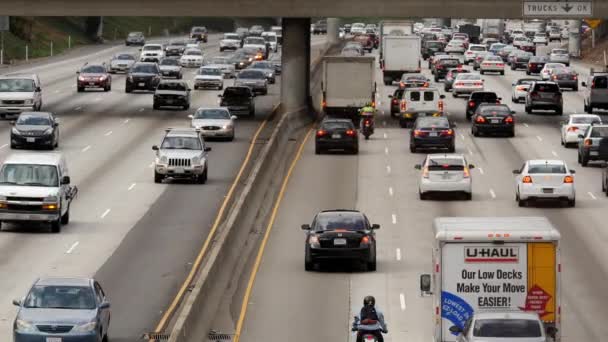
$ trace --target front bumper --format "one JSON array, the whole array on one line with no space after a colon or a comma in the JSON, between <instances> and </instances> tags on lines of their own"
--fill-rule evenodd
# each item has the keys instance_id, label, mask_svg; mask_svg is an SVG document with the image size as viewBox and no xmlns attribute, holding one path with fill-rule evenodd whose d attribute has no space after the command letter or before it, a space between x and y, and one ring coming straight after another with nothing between
<instances>
[{"instance_id":1,"label":"front bumper","mask_svg":"<svg viewBox=\"0 0 608 342\"><path fill-rule=\"evenodd\" d=\"M53 144L53 136L52 134L36 136L26 136L11 134L11 144L19 146L32 145L45 146L49 146Z\"/></svg>"},{"instance_id":2,"label":"front bumper","mask_svg":"<svg viewBox=\"0 0 608 342\"><path fill-rule=\"evenodd\" d=\"M160 62L161 57L159 56L142 56L140 59L141 62Z\"/></svg>"},{"instance_id":3,"label":"front bumper","mask_svg":"<svg viewBox=\"0 0 608 342\"><path fill-rule=\"evenodd\" d=\"M181 56L183 53L183 51L181 50L167 50L165 53L166 56Z\"/></svg>"},{"instance_id":4,"label":"front bumper","mask_svg":"<svg viewBox=\"0 0 608 342\"><path fill-rule=\"evenodd\" d=\"M63 342L100 342L96 332L88 333L78 333L56 334L47 334L42 332L36 333L25 333L13 332L13 338L14 342L48 342L47 338L56 338Z\"/></svg>"},{"instance_id":5,"label":"front bumper","mask_svg":"<svg viewBox=\"0 0 608 342\"><path fill-rule=\"evenodd\" d=\"M161 72L163 77L179 77L181 73L180 71L174 70L168 71L170 70L166 70Z\"/></svg>"},{"instance_id":6,"label":"front bumper","mask_svg":"<svg viewBox=\"0 0 608 342\"><path fill-rule=\"evenodd\" d=\"M152 80L135 80L132 82L127 82L126 84L126 88L129 88L133 90L155 90L157 85L157 83Z\"/></svg>"},{"instance_id":7,"label":"front bumper","mask_svg":"<svg viewBox=\"0 0 608 342\"><path fill-rule=\"evenodd\" d=\"M566 199L573 200L575 197L575 188L573 184L563 184L559 186L543 186L539 184L524 184L520 186L520 199L524 200L531 199ZM552 189L550 193L545 192L543 189Z\"/></svg>"},{"instance_id":8,"label":"front bumper","mask_svg":"<svg viewBox=\"0 0 608 342\"><path fill-rule=\"evenodd\" d=\"M61 216L59 211L51 211L47 212L39 211L27 211L5 210L0 210L0 221L3 222L50 222L57 221Z\"/></svg>"},{"instance_id":9,"label":"front bumper","mask_svg":"<svg viewBox=\"0 0 608 342\"><path fill-rule=\"evenodd\" d=\"M99 81L95 80L97 81L78 81L77 83L77 87L82 88L103 88L107 86L107 81Z\"/></svg>"},{"instance_id":10,"label":"front bumper","mask_svg":"<svg viewBox=\"0 0 608 342\"><path fill-rule=\"evenodd\" d=\"M111 65L110 68L110 72L126 72L129 70L129 66L127 65Z\"/></svg>"},{"instance_id":11,"label":"front bumper","mask_svg":"<svg viewBox=\"0 0 608 342\"><path fill-rule=\"evenodd\" d=\"M203 165L192 166L188 167L179 167L156 164L155 167L156 172L163 175L170 177L179 178L189 178L197 175L201 175L204 169Z\"/></svg>"},{"instance_id":12,"label":"front bumper","mask_svg":"<svg viewBox=\"0 0 608 342\"><path fill-rule=\"evenodd\" d=\"M248 106L229 106L227 107L231 115L240 116L245 115L249 115L251 111L251 108Z\"/></svg>"},{"instance_id":13,"label":"front bumper","mask_svg":"<svg viewBox=\"0 0 608 342\"><path fill-rule=\"evenodd\" d=\"M472 183L470 178L464 178L458 181L432 181L426 178L422 178L420 182L419 187L421 193L434 192L439 192L446 193L457 192L472 193Z\"/></svg>"},{"instance_id":14,"label":"front bumper","mask_svg":"<svg viewBox=\"0 0 608 342\"><path fill-rule=\"evenodd\" d=\"M30 111L34 111L36 106L32 105L27 105L25 106L0 106L0 116L9 115L14 115L19 114L23 112Z\"/></svg>"},{"instance_id":15,"label":"front bumper","mask_svg":"<svg viewBox=\"0 0 608 342\"><path fill-rule=\"evenodd\" d=\"M225 137L233 137L234 135L234 127L232 127L226 129L222 128L214 130L202 129L201 127L201 135L206 138Z\"/></svg>"},{"instance_id":16,"label":"front bumper","mask_svg":"<svg viewBox=\"0 0 608 342\"><path fill-rule=\"evenodd\" d=\"M189 104L189 102L187 98L174 98L154 97L153 101L154 105L161 106L184 106Z\"/></svg>"},{"instance_id":17,"label":"front bumper","mask_svg":"<svg viewBox=\"0 0 608 342\"><path fill-rule=\"evenodd\" d=\"M223 87L223 81L219 80L195 80L195 86L198 88L218 88Z\"/></svg>"}]
</instances>

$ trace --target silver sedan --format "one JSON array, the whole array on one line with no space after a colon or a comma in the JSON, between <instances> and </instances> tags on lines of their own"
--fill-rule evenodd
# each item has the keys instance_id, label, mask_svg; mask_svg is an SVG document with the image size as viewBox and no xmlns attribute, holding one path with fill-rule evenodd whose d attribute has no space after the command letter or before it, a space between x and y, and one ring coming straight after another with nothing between
<instances>
[{"instance_id":1,"label":"silver sedan","mask_svg":"<svg viewBox=\"0 0 608 342\"><path fill-rule=\"evenodd\" d=\"M194 114L188 116L191 120L191 125L193 128L200 129L201 134L205 139L216 138L224 138L232 141L235 136L235 132L234 121L238 118L230 113L227 108L206 108L200 107Z\"/></svg>"}]
</instances>

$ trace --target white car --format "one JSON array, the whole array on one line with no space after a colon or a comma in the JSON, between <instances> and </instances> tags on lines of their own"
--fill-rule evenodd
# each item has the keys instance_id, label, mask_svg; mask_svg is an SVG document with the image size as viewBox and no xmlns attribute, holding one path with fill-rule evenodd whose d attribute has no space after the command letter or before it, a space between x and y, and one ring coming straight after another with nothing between
<instances>
[{"instance_id":1,"label":"white car","mask_svg":"<svg viewBox=\"0 0 608 342\"><path fill-rule=\"evenodd\" d=\"M560 29L556 28L557 29L552 29L549 34L549 40L550 42L554 40L556 40L561 41L562 37Z\"/></svg>"},{"instance_id":2,"label":"white car","mask_svg":"<svg viewBox=\"0 0 608 342\"><path fill-rule=\"evenodd\" d=\"M570 114L568 120L562 121L561 130L561 144L567 148L570 144L577 144L579 139L578 136L584 132L592 124L601 124L602 122L600 116L591 114Z\"/></svg>"},{"instance_id":3,"label":"white car","mask_svg":"<svg viewBox=\"0 0 608 342\"><path fill-rule=\"evenodd\" d=\"M520 48L523 42L529 42L528 38L525 36L516 36L513 39L513 43L511 44L515 47Z\"/></svg>"},{"instance_id":4,"label":"white car","mask_svg":"<svg viewBox=\"0 0 608 342\"><path fill-rule=\"evenodd\" d=\"M527 93L530 85L534 82L539 80L535 78L522 78L512 83L512 102L517 103L521 101L525 102L525 98Z\"/></svg>"},{"instance_id":5,"label":"white car","mask_svg":"<svg viewBox=\"0 0 608 342\"><path fill-rule=\"evenodd\" d=\"M270 48L273 52L277 52L278 50L278 43L277 34L274 32L267 31L269 32L264 32L263 31L262 36L266 41L266 42L270 44Z\"/></svg>"},{"instance_id":6,"label":"white car","mask_svg":"<svg viewBox=\"0 0 608 342\"><path fill-rule=\"evenodd\" d=\"M551 79L552 71L555 69L560 68L564 68L568 67L565 64L561 63L546 63L540 73L541 79L544 80L549 80Z\"/></svg>"},{"instance_id":7,"label":"white car","mask_svg":"<svg viewBox=\"0 0 608 342\"><path fill-rule=\"evenodd\" d=\"M556 48L551 50L551 52L549 56L549 62L554 63L562 63L569 67L570 63L570 57L569 52L567 49L561 48Z\"/></svg>"},{"instance_id":8,"label":"white car","mask_svg":"<svg viewBox=\"0 0 608 342\"><path fill-rule=\"evenodd\" d=\"M495 310L475 310L468 319L464 329L457 325L452 326L449 330L457 334L455 337L457 342L496 342L508 340L510 342L536 342L555 341L554 335L558 330L551 326L545 327L537 312L515 310L511 309L503 310L493 309Z\"/></svg>"},{"instance_id":9,"label":"white car","mask_svg":"<svg viewBox=\"0 0 608 342\"><path fill-rule=\"evenodd\" d=\"M450 54L464 54L465 50L465 44L462 40L458 40L452 39L447 45L444 49L444 52Z\"/></svg>"},{"instance_id":10,"label":"white car","mask_svg":"<svg viewBox=\"0 0 608 342\"><path fill-rule=\"evenodd\" d=\"M207 108L201 107L196 111L194 115L187 115L191 120L191 127L200 130L202 136L207 139L210 138L226 138L232 141L235 136L235 132L234 123L237 118L236 116L230 114L229 110L225 107L219 108Z\"/></svg>"},{"instance_id":11,"label":"white car","mask_svg":"<svg viewBox=\"0 0 608 342\"><path fill-rule=\"evenodd\" d=\"M453 97L457 97L463 94L469 94L475 91L484 91L484 81L479 74L471 73L459 73L454 81L453 85L452 92Z\"/></svg>"},{"instance_id":12,"label":"white car","mask_svg":"<svg viewBox=\"0 0 608 342\"><path fill-rule=\"evenodd\" d=\"M430 194L447 194L454 193L463 194L467 200L472 200L472 185L470 169L474 169L474 165L468 164L466 158L461 154L428 154L422 164L418 164L415 168L422 171L418 183L420 200L426 200Z\"/></svg>"},{"instance_id":13,"label":"white car","mask_svg":"<svg viewBox=\"0 0 608 342\"><path fill-rule=\"evenodd\" d=\"M475 59L476 56L480 53L485 52L487 51L487 47L486 45L478 44L470 44L468 48L464 55L464 60L465 64L467 64Z\"/></svg>"},{"instance_id":14,"label":"white car","mask_svg":"<svg viewBox=\"0 0 608 342\"><path fill-rule=\"evenodd\" d=\"M366 30L365 29L365 24L361 23L353 23L351 27L351 32L350 30L351 35L354 35L365 34Z\"/></svg>"},{"instance_id":15,"label":"white car","mask_svg":"<svg viewBox=\"0 0 608 342\"><path fill-rule=\"evenodd\" d=\"M532 42L537 45L541 45L540 44L544 45L548 45L548 41L547 37L545 33L536 33L534 37Z\"/></svg>"},{"instance_id":16,"label":"white car","mask_svg":"<svg viewBox=\"0 0 608 342\"><path fill-rule=\"evenodd\" d=\"M201 67L203 63L203 53L198 49L187 49L184 53L180 58L180 65L183 67Z\"/></svg>"},{"instance_id":17,"label":"white car","mask_svg":"<svg viewBox=\"0 0 608 342\"><path fill-rule=\"evenodd\" d=\"M212 65L208 65L200 68L195 76L194 81L194 89L197 90L200 88L205 89L209 88L213 88L218 90L222 90L224 85L224 77L223 73L221 69L217 67Z\"/></svg>"},{"instance_id":18,"label":"white car","mask_svg":"<svg viewBox=\"0 0 608 342\"><path fill-rule=\"evenodd\" d=\"M162 44L145 44L141 49L140 62L158 62L165 57L165 52L164 48Z\"/></svg>"},{"instance_id":19,"label":"white car","mask_svg":"<svg viewBox=\"0 0 608 342\"><path fill-rule=\"evenodd\" d=\"M267 44L265 39L261 37L247 37L246 39L245 37L243 48L245 49L249 49L247 48L254 50L262 51L263 55L263 59L266 59L268 57L268 53Z\"/></svg>"},{"instance_id":20,"label":"white car","mask_svg":"<svg viewBox=\"0 0 608 342\"><path fill-rule=\"evenodd\" d=\"M220 52L223 52L225 50L236 50L240 48L241 44L241 40L239 35L235 33L225 33L222 40L220 40L219 47Z\"/></svg>"},{"instance_id":21,"label":"white car","mask_svg":"<svg viewBox=\"0 0 608 342\"><path fill-rule=\"evenodd\" d=\"M499 73L503 76L505 72L504 70L504 66L505 64L501 57L497 56L487 56L481 63L479 69L480 74L482 74L482 75L487 72L492 72Z\"/></svg>"},{"instance_id":22,"label":"white car","mask_svg":"<svg viewBox=\"0 0 608 342\"><path fill-rule=\"evenodd\" d=\"M192 49L196 49L200 50L201 49L201 45L199 41L195 39L189 39L186 44L185 49L185 50Z\"/></svg>"},{"instance_id":23,"label":"white car","mask_svg":"<svg viewBox=\"0 0 608 342\"><path fill-rule=\"evenodd\" d=\"M519 170L514 170L516 190L515 199L520 207L526 206L530 201L539 200L566 200L569 207L575 207L575 193L574 170L569 169L566 163L561 160L527 160Z\"/></svg>"}]
</instances>

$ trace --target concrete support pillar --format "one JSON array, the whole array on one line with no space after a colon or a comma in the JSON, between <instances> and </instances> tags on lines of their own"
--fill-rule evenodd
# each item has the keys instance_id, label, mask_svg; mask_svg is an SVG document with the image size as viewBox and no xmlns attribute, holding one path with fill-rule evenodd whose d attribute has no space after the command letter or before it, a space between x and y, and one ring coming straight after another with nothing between
<instances>
[{"instance_id":1,"label":"concrete support pillar","mask_svg":"<svg viewBox=\"0 0 608 342\"><path fill-rule=\"evenodd\" d=\"M339 35L340 19L338 18L327 18L327 43L330 45L336 44L339 40Z\"/></svg>"},{"instance_id":2,"label":"concrete support pillar","mask_svg":"<svg viewBox=\"0 0 608 342\"><path fill-rule=\"evenodd\" d=\"M569 51L570 55L576 57L580 57L581 51L581 33L580 35L581 27L581 20L577 19L572 19L574 20L569 20Z\"/></svg>"},{"instance_id":3,"label":"concrete support pillar","mask_svg":"<svg viewBox=\"0 0 608 342\"><path fill-rule=\"evenodd\" d=\"M283 110L288 111L296 110L304 107L309 104L310 89L310 26L311 22L309 18L283 18L282 25L283 40L282 51L281 99Z\"/></svg>"}]
</instances>

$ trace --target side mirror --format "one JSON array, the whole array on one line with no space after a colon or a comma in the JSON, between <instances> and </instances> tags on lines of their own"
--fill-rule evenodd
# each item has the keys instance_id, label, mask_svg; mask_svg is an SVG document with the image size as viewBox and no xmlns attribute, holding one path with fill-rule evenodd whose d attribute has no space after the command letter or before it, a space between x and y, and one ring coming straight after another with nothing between
<instances>
[{"instance_id":1,"label":"side mirror","mask_svg":"<svg viewBox=\"0 0 608 342\"><path fill-rule=\"evenodd\" d=\"M239 118L237 116L233 115L229 118L231 118L231 120L236 120Z\"/></svg>"},{"instance_id":2,"label":"side mirror","mask_svg":"<svg viewBox=\"0 0 608 342\"><path fill-rule=\"evenodd\" d=\"M389 96L387 97L392 99L393 97L393 95L387 95Z\"/></svg>"},{"instance_id":3,"label":"side mirror","mask_svg":"<svg viewBox=\"0 0 608 342\"><path fill-rule=\"evenodd\" d=\"M21 304L21 300L13 299L12 302L13 305L18 306L20 307L22 303Z\"/></svg>"},{"instance_id":4,"label":"side mirror","mask_svg":"<svg viewBox=\"0 0 608 342\"><path fill-rule=\"evenodd\" d=\"M80 71L76 71L76 74L80 74Z\"/></svg>"},{"instance_id":5,"label":"side mirror","mask_svg":"<svg viewBox=\"0 0 608 342\"><path fill-rule=\"evenodd\" d=\"M310 230L311 228L312 227L308 224L302 224L301 227L302 230Z\"/></svg>"},{"instance_id":6,"label":"side mirror","mask_svg":"<svg viewBox=\"0 0 608 342\"><path fill-rule=\"evenodd\" d=\"M110 307L110 302L106 301L103 302L99 305L99 309L109 309Z\"/></svg>"},{"instance_id":7,"label":"side mirror","mask_svg":"<svg viewBox=\"0 0 608 342\"><path fill-rule=\"evenodd\" d=\"M509 112L513 115L517 113L516 112L512 110L512 111Z\"/></svg>"},{"instance_id":8,"label":"side mirror","mask_svg":"<svg viewBox=\"0 0 608 342\"><path fill-rule=\"evenodd\" d=\"M517 175L521 173L520 170L514 170L511 172L515 175Z\"/></svg>"},{"instance_id":9,"label":"side mirror","mask_svg":"<svg viewBox=\"0 0 608 342\"><path fill-rule=\"evenodd\" d=\"M380 224L372 224L371 229L374 230L380 229Z\"/></svg>"},{"instance_id":10,"label":"side mirror","mask_svg":"<svg viewBox=\"0 0 608 342\"><path fill-rule=\"evenodd\" d=\"M187 91L190 92L191 90L191 88L187 88Z\"/></svg>"},{"instance_id":11,"label":"side mirror","mask_svg":"<svg viewBox=\"0 0 608 342\"><path fill-rule=\"evenodd\" d=\"M207 152L211 151L212 149L213 148L206 146L208 147L204 147L204 151Z\"/></svg>"},{"instance_id":12,"label":"side mirror","mask_svg":"<svg viewBox=\"0 0 608 342\"><path fill-rule=\"evenodd\" d=\"M429 274L422 274L420 277L420 289L423 294L431 294L431 275Z\"/></svg>"},{"instance_id":13,"label":"side mirror","mask_svg":"<svg viewBox=\"0 0 608 342\"><path fill-rule=\"evenodd\" d=\"M473 164L469 164L468 167L470 169L474 169L475 167L475 165Z\"/></svg>"},{"instance_id":14,"label":"side mirror","mask_svg":"<svg viewBox=\"0 0 608 342\"><path fill-rule=\"evenodd\" d=\"M450 332L457 334L462 332L462 328L461 328L457 326L451 326L449 329Z\"/></svg>"},{"instance_id":15,"label":"side mirror","mask_svg":"<svg viewBox=\"0 0 608 342\"><path fill-rule=\"evenodd\" d=\"M503 99L500 97L498 97L497 100L500 101Z\"/></svg>"},{"instance_id":16,"label":"side mirror","mask_svg":"<svg viewBox=\"0 0 608 342\"><path fill-rule=\"evenodd\" d=\"M61 184L64 185L69 185L71 181L70 177L68 176L64 176L61 181Z\"/></svg>"},{"instance_id":17,"label":"side mirror","mask_svg":"<svg viewBox=\"0 0 608 342\"><path fill-rule=\"evenodd\" d=\"M443 94L441 94L440 97L440 99L445 99L445 95Z\"/></svg>"},{"instance_id":18,"label":"side mirror","mask_svg":"<svg viewBox=\"0 0 608 342\"><path fill-rule=\"evenodd\" d=\"M195 118L192 116L194 115L188 115L187 117L191 119Z\"/></svg>"},{"instance_id":19,"label":"side mirror","mask_svg":"<svg viewBox=\"0 0 608 342\"><path fill-rule=\"evenodd\" d=\"M571 169L570 168L570 173L573 174L577 173L576 172L575 170Z\"/></svg>"},{"instance_id":20,"label":"side mirror","mask_svg":"<svg viewBox=\"0 0 608 342\"><path fill-rule=\"evenodd\" d=\"M58 122L54 122L53 125L53 127L58 127L59 123Z\"/></svg>"},{"instance_id":21,"label":"side mirror","mask_svg":"<svg viewBox=\"0 0 608 342\"><path fill-rule=\"evenodd\" d=\"M11 125L15 125L16 123L16 121L11 121L10 123Z\"/></svg>"},{"instance_id":22,"label":"side mirror","mask_svg":"<svg viewBox=\"0 0 608 342\"><path fill-rule=\"evenodd\" d=\"M416 164L414 167L415 169L420 170L422 169L422 165L420 164Z\"/></svg>"},{"instance_id":23,"label":"side mirror","mask_svg":"<svg viewBox=\"0 0 608 342\"><path fill-rule=\"evenodd\" d=\"M159 147L157 145L153 145L152 148L152 150L157 151L159 150Z\"/></svg>"},{"instance_id":24,"label":"side mirror","mask_svg":"<svg viewBox=\"0 0 608 342\"><path fill-rule=\"evenodd\" d=\"M37 86L39 87L36 87L35 91L37 92L41 92L42 91L41 87Z\"/></svg>"}]
</instances>

